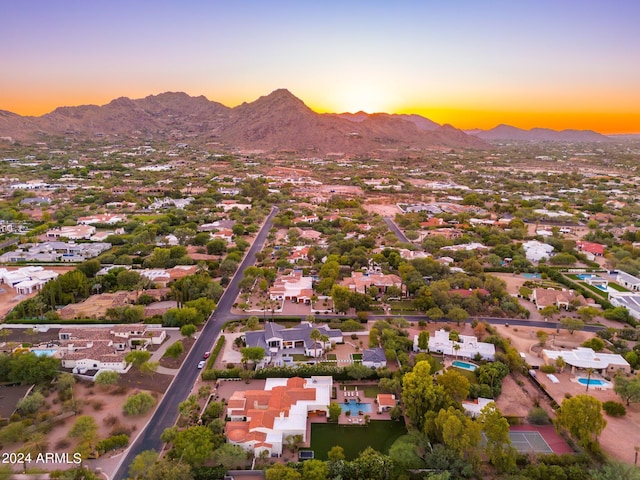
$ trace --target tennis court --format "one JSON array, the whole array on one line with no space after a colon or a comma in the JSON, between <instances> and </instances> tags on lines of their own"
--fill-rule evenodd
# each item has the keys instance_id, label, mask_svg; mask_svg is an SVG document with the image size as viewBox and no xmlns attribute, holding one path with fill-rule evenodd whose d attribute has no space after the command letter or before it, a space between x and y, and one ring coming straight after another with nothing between
<instances>
[{"instance_id":1,"label":"tennis court","mask_svg":"<svg viewBox=\"0 0 640 480\"><path fill-rule=\"evenodd\" d=\"M511 431L509 434L511 441L513 447L517 449L521 453L528 453L532 452L544 454L549 454L553 453L553 450L540 433L536 431Z\"/></svg>"}]
</instances>

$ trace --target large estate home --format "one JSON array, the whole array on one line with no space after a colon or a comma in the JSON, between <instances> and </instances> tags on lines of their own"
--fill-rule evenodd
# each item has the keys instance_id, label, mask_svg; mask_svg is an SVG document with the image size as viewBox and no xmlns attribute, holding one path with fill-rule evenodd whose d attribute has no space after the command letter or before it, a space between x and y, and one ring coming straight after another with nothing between
<instances>
[{"instance_id":1,"label":"large estate home","mask_svg":"<svg viewBox=\"0 0 640 480\"><path fill-rule=\"evenodd\" d=\"M640 278L637 277L622 271L618 271L616 276L616 280L619 284L628 289L634 291L640 291Z\"/></svg>"},{"instance_id":2,"label":"large estate home","mask_svg":"<svg viewBox=\"0 0 640 480\"><path fill-rule=\"evenodd\" d=\"M166 339L166 331L158 326L142 324L131 324L129 325L117 325L106 328L81 328L67 327L60 330L58 335L60 343L59 353L61 360L62 367L70 369L75 373L83 374L92 371L100 371L109 370L124 373L128 371L129 367L124 358L129 351L136 349L145 349L148 344L159 345Z\"/></svg>"},{"instance_id":3,"label":"large estate home","mask_svg":"<svg viewBox=\"0 0 640 480\"><path fill-rule=\"evenodd\" d=\"M264 348L266 357L265 360L268 364L271 357L283 350L292 349L302 349L305 356L319 357L332 345L343 342L343 332L337 329L332 329L325 325L321 326L315 326L307 322L303 322L299 326L291 328L287 328L272 322L265 323L265 330L259 331L250 331L246 332L246 345L252 347L260 347ZM314 341L311 337L311 333L314 329L319 331L321 335L325 335L328 339L325 343L320 340Z\"/></svg>"},{"instance_id":4,"label":"large estate home","mask_svg":"<svg viewBox=\"0 0 640 480\"><path fill-rule=\"evenodd\" d=\"M370 287L376 287L380 294L384 294L389 287L396 287L402 289L403 285L402 280L398 275L392 274L386 274L375 272L370 273L352 272L351 277L344 278L340 284L347 287L352 291L365 294Z\"/></svg>"},{"instance_id":5,"label":"large estate home","mask_svg":"<svg viewBox=\"0 0 640 480\"><path fill-rule=\"evenodd\" d=\"M612 306L617 307L624 307L629 311L629 315L636 320L640 320L640 293L636 292L612 292L609 296L609 300Z\"/></svg>"},{"instance_id":6,"label":"large estate home","mask_svg":"<svg viewBox=\"0 0 640 480\"><path fill-rule=\"evenodd\" d=\"M299 302L310 303L313 295L312 281L312 277L304 276L302 270L293 270L287 275L279 275L274 282L273 286L269 288L269 295L271 300L291 300L295 302Z\"/></svg>"},{"instance_id":7,"label":"large estate home","mask_svg":"<svg viewBox=\"0 0 640 480\"><path fill-rule=\"evenodd\" d=\"M580 305L585 305L589 303L594 303L592 300L590 301L583 296L576 293L575 291L566 289L560 290L541 288L535 288L531 294L530 299L536 306L538 310L541 310L548 306L555 306L559 309L563 309L568 310L572 303L576 302Z\"/></svg>"},{"instance_id":8,"label":"large estate home","mask_svg":"<svg viewBox=\"0 0 640 480\"><path fill-rule=\"evenodd\" d=\"M301 435L303 442L307 442L307 418L309 413L326 415L330 404L333 381L331 376L304 378L299 377L289 378L268 378L263 390L235 391L227 404L227 415L231 420L225 424L225 433L229 443L239 446L258 457L264 450L271 456L281 456L287 436Z\"/></svg>"},{"instance_id":9,"label":"large estate home","mask_svg":"<svg viewBox=\"0 0 640 480\"><path fill-rule=\"evenodd\" d=\"M74 226L64 226L51 229L46 232L46 238L51 239L57 239L64 237L70 240L88 240L95 234L96 228L91 225L76 225Z\"/></svg>"},{"instance_id":10,"label":"large estate home","mask_svg":"<svg viewBox=\"0 0 640 480\"><path fill-rule=\"evenodd\" d=\"M27 295L40 290L49 281L58 277L60 275L56 272L51 270L46 270L40 266L29 266L19 268L15 270L9 270L5 268L0 268L0 285L4 284L15 289L17 294L22 295Z\"/></svg>"},{"instance_id":11,"label":"large estate home","mask_svg":"<svg viewBox=\"0 0 640 480\"><path fill-rule=\"evenodd\" d=\"M479 342L475 336L459 335L457 340L450 340L450 333L444 329L440 329L430 336L428 343L428 351L469 359L473 359L478 355L484 360L495 361L495 347L492 343ZM418 335L415 335L413 348L415 352L420 351L418 345Z\"/></svg>"},{"instance_id":12,"label":"large estate home","mask_svg":"<svg viewBox=\"0 0 640 480\"><path fill-rule=\"evenodd\" d=\"M556 360L561 357L567 365L571 367L571 373L575 373L575 369L585 370L590 369L603 374L621 371L628 373L631 371L630 364L619 354L609 354L598 352L586 347L579 347L572 350L559 351L551 350L542 350L542 357L547 364L555 364Z\"/></svg>"},{"instance_id":13,"label":"large estate home","mask_svg":"<svg viewBox=\"0 0 640 480\"><path fill-rule=\"evenodd\" d=\"M88 216L78 217L77 223L81 225L104 224L111 225L123 222L125 222L127 219L126 215L118 214L106 213Z\"/></svg>"},{"instance_id":14,"label":"large estate home","mask_svg":"<svg viewBox=\"0 0 640 480\"><path fill-rule=\"evenodd\" d=\"M16 250L10 251L0 255L0 262L5 263L32 262L81 262L94 257L111 248L112 244L99 242L87 243L82 243L55 241L47 241L39 243L30 243L19 246Z\"/></svg>"}]
</instances>

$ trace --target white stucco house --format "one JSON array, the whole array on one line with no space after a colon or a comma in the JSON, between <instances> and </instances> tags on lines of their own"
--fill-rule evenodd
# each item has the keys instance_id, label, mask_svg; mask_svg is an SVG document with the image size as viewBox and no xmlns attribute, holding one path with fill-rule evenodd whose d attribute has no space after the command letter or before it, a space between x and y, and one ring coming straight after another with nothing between
<instances>
[{"instance_id":1,"label":"white stucco house","mask_svg":"<svg viewBox=\"0 0 640 480\"><path fill-rule=\"evenodd\" d=\"M475 336L459 335L459 341L449 340L449 334L446 330L440 329L430 336L427 349L431 352L436 352L461 358L474 359L478 354L483 360L495 361L495 347L492 343L479 342ZM418 335L414 335L414 351L420 351L418 344Z\"/></svg>"}]
</instances>

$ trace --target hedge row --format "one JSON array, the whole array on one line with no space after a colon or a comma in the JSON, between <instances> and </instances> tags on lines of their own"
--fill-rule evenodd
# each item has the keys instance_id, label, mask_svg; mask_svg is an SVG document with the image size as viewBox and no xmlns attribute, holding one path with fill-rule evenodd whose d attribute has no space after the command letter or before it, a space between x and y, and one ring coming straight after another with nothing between
<instances>
[{"instance_id":1,"label":"hedge row","mask_svg":"<svg viewBox=\"0 0 640 480\"><path fill-rule=\"evenodd\" d=\"M348 367L338 367L330 365L320 364L312 365L304 364L295 366L270 367L261 369L255 372L254 378L258 379L275 378L307 377L316 376L332 376L334 380L344 381L349 380L357 380L350 374L352 370ZM202 380L214 380L220 378L240 378L241 368L232 368L220 370L207 370L202 373ZM380 378L376 369L370 369L361 379L376 380Z\"/></svg>"},{"instance_id":2,"label":"hedge row","mask_svg":"<svg viewBox=\"0 0 640 480\"><path fill-rule=\"evenodd\" d=\"M216 344L207 363L207 369L212 369L217 358L223 347L226 340L224 335L221 335L216 343Z\"/></svg>"},{"instance_id":3,"label":"hedge row","mask_svg":"<svg viewBox=\"0 0 640 480\"><path fill-rule=\"evenodd\" d=\"M129 443L129 436L125 434L120 434L105 439L98 442L96 446L96 449L99 454L102 455L107 452L113 450L126 447Z\"/></svg>"},{"instance_id":4,"label":"hedge row","mask_svg":"<svg viewBox=\"0 0 640 480\"><path fill-rule=\"evenodd\" d=\"M218 377L213 369L214 364L222 349L226 340L224 335L221 335L218 340L207 363L206 368L202 371L201 376L202 380L214 380Z\"/></svg>"}]
</instances>

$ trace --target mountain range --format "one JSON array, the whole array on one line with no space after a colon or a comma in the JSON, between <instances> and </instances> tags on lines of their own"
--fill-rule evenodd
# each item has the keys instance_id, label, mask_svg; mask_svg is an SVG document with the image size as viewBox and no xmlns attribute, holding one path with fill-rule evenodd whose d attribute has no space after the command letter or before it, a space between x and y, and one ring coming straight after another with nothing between
<instances>
[{"instance_id":1,"label":"mountain range","mask_svg":"<svg viewBox=\"0 0 640 480\"><path fill-rule=\"evenodd\" d=\"M254 101L231 108L201 96L193 97L183 93L169 92L134 100L124 97L116 99L103 106L90 105L58 108L52 112L38 117L23 116L0 110L0 138L26 142L61 136L77 139L116 138L131 137L146 140L182 141L195 144L215 142L232 148L326 153L337 152L361 154L379 151L395 151L419 148L488 148L487 141L507 139L518 140L600 141L609 139L595 132L564 131L560 132L543 129L527 131L503 125L487 131L478 130L465 132L450 125L440 125L422 116L370 113L317 114L286 89L279 89Z\"/></svg>"},{"instance_id":2,"label":"mountain range","mask_svg":"<svg viewBox=\"0 0 640 480\"><path fill-rule=\"evenodd\" d=\"M574 130L570 129L559 131L546 128L533 128L529 130L522 129L508 125L501 124L489 130L466 130L467 133L489 141L517 141L540 142L604 142L611 141L611 138L592 130Z\"/></svg>"}]
</instances>

